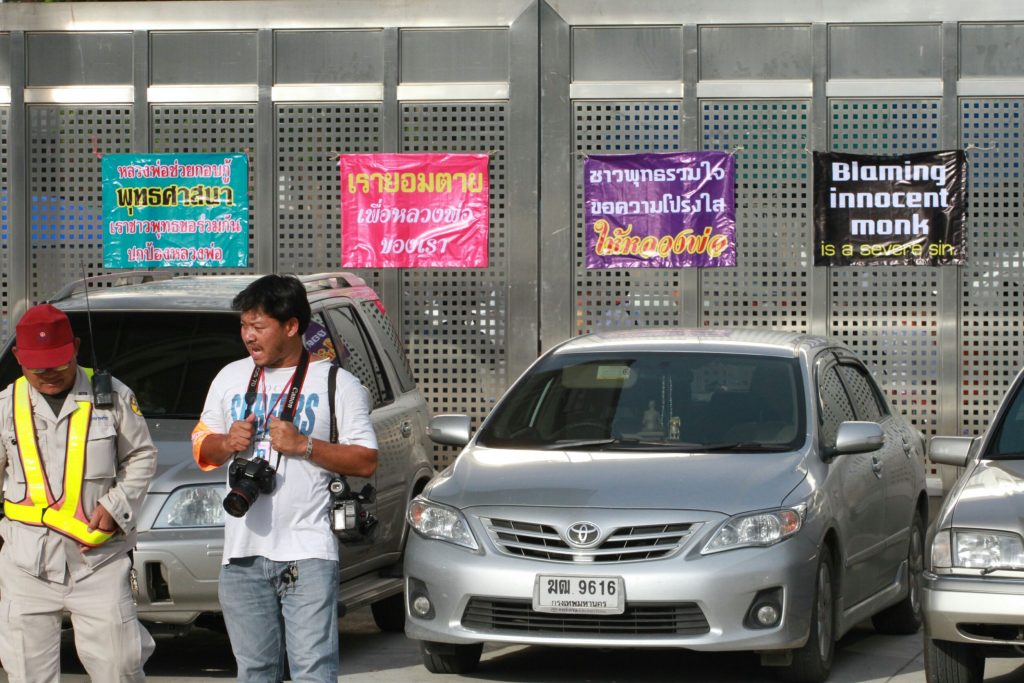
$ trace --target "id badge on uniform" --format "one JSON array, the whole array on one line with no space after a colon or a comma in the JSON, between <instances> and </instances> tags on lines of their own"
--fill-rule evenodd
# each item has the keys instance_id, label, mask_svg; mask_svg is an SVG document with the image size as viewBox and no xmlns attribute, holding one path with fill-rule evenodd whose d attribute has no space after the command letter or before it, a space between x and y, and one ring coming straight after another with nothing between
<instances>
[{"instance_id":1,"label":"id badge on uniform","mask_svg":"<svg viewBox=\"0 0 1024 683\"><path fill-rule=\"evenodd\" d=\"M269 440L259 440L254 443L253 455L254 459L262 459L269 462L271 454L272 448Z\"/></svg>"}]
</instances>

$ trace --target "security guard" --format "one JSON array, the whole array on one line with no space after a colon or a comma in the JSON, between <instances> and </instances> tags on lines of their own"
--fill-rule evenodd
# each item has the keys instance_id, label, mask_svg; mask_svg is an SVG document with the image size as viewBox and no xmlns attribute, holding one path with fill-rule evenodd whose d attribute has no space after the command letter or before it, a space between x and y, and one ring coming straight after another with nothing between
<instances>
[{"instance_id":1,"label":"security guard","mask_svg":"<svg viewBox=\"0 0 1024 683\"><path fill-rule=\"evenodd\" d=\"M70 612L78 655L93 682L144 681L143 666L155 643L138 621L129 581L129 552L135 544L136 517L156 465L156 450L132 391L113 379L113 405L96 405L89 370L77 366L75 358L80 344L65 313L49 304L32 307L17 324L15 354L24 375L0 393L0 468L3 472L4 518L0 523L0 658L11 682L57 682L60 677L60 644L62 612Z\"/></svg>"}]
</instances>

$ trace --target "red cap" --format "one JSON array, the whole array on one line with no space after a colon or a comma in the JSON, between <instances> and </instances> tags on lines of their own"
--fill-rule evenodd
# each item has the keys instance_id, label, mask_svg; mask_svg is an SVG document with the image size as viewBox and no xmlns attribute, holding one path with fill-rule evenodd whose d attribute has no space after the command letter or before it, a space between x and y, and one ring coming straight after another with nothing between
<instances>
[{"instance_id":1,"label":"red cap","mask_svg":"<svg viewBox=\"0 0 1024 683\"><path fill-rule=\"evenodd\" d=\"M16 325L16 339L17 357L20 365L25 368L38 369L57 367L68 363L75 357L74 335L68 318L64 312L49 304L42 304L30 308Z\"/></svg>"}]
</instances>

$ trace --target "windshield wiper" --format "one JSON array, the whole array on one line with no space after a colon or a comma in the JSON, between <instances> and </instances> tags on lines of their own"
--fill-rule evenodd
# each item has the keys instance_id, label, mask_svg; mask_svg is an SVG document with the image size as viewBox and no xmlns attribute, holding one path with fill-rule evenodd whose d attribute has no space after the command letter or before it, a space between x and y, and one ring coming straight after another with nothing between
<instances>
[{"instance_id":1,"label":"windshield wiper","mask_svg":"<svg viewBox=\"0 0 1024 683\"><path fill-rule=\"evenodd\" d=\"M781 444L767 444L759 442L741 442L737 441L712 444L700 445L696 450L707 452L734 451L771 452L783 452L793 450L790 446Z\"/></svg>"},{"instance_id":2,"label":"windshield wiper","mask_svg":"<svg viewBox=\"0 0 1024 683\"><path fill-rule=\"evenodd\" d=\"M581 448L605 446L607 445L623 443L623 440L616 438L604 438L602 439L586 439L558 442L544 445L541 449L548 450L568 450Z\"/></svg>"},{"instance_id":3,"label":"windshield wiper","mask_svg":"<svg viewBox=\"0 0 1024 683\"><path fill-rule=\"evenodd\" d=\"M983 576L996 571L1024 571L1024 566L1012 565L998 565L996 566L986 567L980 572Z\"/></svg>"},{"instance_id":4,"label":"windshield wiper","mask_svg":"<svg viewBox=\"0 0 1024 683\"><path fill-rule=\"evenodd\" d=\"M585 448L613 447L609 450L628 450L662 452L693 452L701 449L701 445L696 443L614 438L607 438L603 439L596 439L558 442L544 446L544 450L569 450Z\"/></svg>"}]
</instances>

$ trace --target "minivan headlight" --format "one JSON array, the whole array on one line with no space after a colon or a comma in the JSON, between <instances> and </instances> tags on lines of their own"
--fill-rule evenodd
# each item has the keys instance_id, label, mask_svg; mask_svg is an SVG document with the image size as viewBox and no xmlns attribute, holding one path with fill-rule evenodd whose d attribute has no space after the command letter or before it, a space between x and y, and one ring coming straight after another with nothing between
<instances>
[{"instance_id":1,"label":"minivan headlight","mask_svg":"<svg viewBox=\"0 0 1024 683\"><path fill-rule=\"evenodd\" d=\"M424 537L445 541L478 551L479 546L469 527L467 520L462 513L453 508L433 502L421 496L417 496L410 503L407 516L411 528Z\"/></svg>"},{"instance_id":2,"label":"minivan headlight","mask_svg":"<svg viewBox=\"0 0 1024 683\"><path fill-rule=\"evenodd\" d=\"M950 567L982 569L1004 567L1024 567L1024 539L1019 535L1014 533L988 530L961 530L955 529L951 531L945 530L936 534L932 547L932 567ZM949 544L950 532L953 543Z\"/></svg>"},{"instance_id":3,"label":"minivan headlight","mask_svg":"<svg viewBox=\"0 0 1024 683\"><path fill-rule=\"evenodd\" d=\"M744 547L761 547L773 545L796 533L800 530L806 511L806 505L800 505L795 507L737 515L723 524L703 548L702 554L709 554Z\"/></svg>"},{"instance_id":4,"label":"minivan headlight","mask_svg":"<svg viewBox=\"0 0 1024 683\"><path fill-rule=\"evenodd\" d=\"M223 506L224 484L209 484L181 487L172 492L162 507L153 525L154 529L200 527L219 527L224 525L224 510Z\"/></svg>"}]
</instances>

